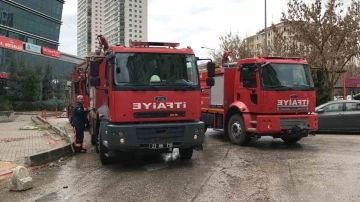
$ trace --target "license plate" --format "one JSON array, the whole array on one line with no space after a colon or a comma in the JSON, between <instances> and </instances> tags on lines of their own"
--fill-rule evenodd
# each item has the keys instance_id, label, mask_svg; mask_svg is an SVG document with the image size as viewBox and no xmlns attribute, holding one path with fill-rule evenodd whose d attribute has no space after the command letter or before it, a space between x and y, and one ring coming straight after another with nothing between
<instances>
[{"instance_id":1,"label":"license plate","mask_svg":"<svg viewBox=\"0 0 360 202\"><path fill-rule=\"evenodd\" d=\"M172 143L168 143L170 144L150 144L149 147L151 149L157 149L168 148L172 148Z\"/></svg>"}]
</instances>

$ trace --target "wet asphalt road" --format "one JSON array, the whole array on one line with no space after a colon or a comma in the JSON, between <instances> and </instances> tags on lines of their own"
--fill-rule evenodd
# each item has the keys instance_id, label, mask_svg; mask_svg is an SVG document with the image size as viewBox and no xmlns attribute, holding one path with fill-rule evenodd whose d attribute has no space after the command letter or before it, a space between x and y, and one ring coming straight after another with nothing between
<instances>
[{"instance_id":1,"label":"wet asphalt road","mask_svg":"<svg viewBox=\"0 0 360 202\"><path fill-rule=\"evenodd\" d=\"M295 145L288 145L277 139L267 138L251 142L250 146L242 147L230 144L227 140L222 140L220 132L208 131L204 151L196 151L191 161L182 161L177 159L178 153L174 152L172 161L170 155L144 156L138 156L133 159L124 160L120 163L108 166L102 166L98 156L94 151L68 158L58 167L39 169L34 176L35 186L32 190L18 193L8 191L4 184L0 185L0 201L36 201L40 202L61 201L72 201L76 202L89 201L182 201L282 201L327 201L360 201L360 136L344 135L321 135L305 138Z\"/></svg>"}]
</instances>

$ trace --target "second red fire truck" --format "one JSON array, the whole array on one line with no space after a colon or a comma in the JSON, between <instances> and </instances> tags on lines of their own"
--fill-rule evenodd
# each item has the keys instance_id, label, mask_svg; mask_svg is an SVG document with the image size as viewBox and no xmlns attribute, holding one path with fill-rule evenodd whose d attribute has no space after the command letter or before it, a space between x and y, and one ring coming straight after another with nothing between
<instances>
[{"instance_id":1,"label":"second red fire truck","mask_svg":"<svg viewBox=\"0 0 360 202\"><path fill-rule=\"evenodd\" d=\"M202 98L202 113L201 120L205 122L206 126L205 128L210 127L224 130L226 137L229 137L232 143L240 145L245 145L249 142L250 138L259 138L263 136L271 136L275 138L280 138L286 142L294 143L298 141L302 138L314 133L318 127L318 115L311 113L315 111L316 103L316 93L310 67L305 60L298 58L270 57L262 57L260 58L248 58L239 60L233 63L224 63L221 68L217 68L215 79L215 86L208 88L205 83L207 72L203 70L201 74L203 87Z\"/></svg>"}]
</instances>

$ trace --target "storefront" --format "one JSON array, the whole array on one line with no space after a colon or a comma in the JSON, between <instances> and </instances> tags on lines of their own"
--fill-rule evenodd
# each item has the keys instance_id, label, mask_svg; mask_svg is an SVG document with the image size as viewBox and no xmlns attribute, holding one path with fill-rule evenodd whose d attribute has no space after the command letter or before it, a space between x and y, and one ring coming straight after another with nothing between
<instances>
[{"instance_id":1,"label":"storefront","mask_svg":"<svg viewBox=\"0 0 360 202\"><path fill-rule=\"evenodd\" d=\"M49 64L53 67L53 77L59 79L68 79L69 71L77 65L85 61L86 60L68 54L62 53L59 51L45 47L40 46L29 43L25 43L19 40L8 38L0 35L0 72L8 72L11 64L14 64L14 61L19 61L23 59L26 65L31 66L38 65L45 66Z\"/></svg>"}]
</instances>

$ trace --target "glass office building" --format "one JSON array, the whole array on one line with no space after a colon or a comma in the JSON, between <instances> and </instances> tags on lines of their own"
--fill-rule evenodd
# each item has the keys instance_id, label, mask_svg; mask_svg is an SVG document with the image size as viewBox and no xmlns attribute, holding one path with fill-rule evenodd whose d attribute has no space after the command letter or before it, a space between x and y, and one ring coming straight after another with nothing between
<instances>
[{"instance_id":1,"label":"glass office building","mask_svg":"<svg viewBox=\"0 0 360 202\"><path fill-rule=\"evenodd\" d=\"M22 57L28 65L38 64L44 66L48 64L53 66L54 77L58 77L68 78L69 69L70 70L76 65L84 62L84 59L64 53L58 51L62 12L64 1L62 0L0 0L0 72L8 72L12 60L19 61Z\"/></svg>"}]
</instances>

